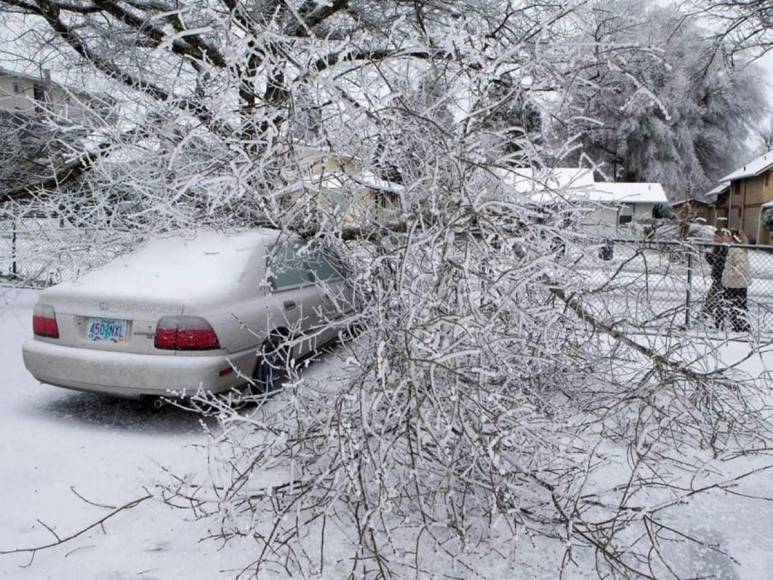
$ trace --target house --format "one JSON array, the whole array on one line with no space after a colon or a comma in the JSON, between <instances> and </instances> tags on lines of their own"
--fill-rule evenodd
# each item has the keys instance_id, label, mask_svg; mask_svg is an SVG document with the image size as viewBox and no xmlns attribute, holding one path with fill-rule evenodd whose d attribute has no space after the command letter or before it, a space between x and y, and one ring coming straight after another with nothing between
<instances>
[{"instance_id":1,"label":"house","mask_svg":"<svg viewBox=\"0 0 773 580\"><path fill-rule=\"evenodd\" d=\"M773 180L770 176L773 172L773 151L769 151L721 179L721 184L710 193L715 195L713 225L733 229L741 229L751 238L756 239L759 244L772 244L773 240L771 233L762 223L761 214L763 205L773 201Z\"/></svg>"},{"instance_id":2,"label":"house","mask_svg":"<svg viewBox=\"0 0 773 580\"><path fill-rule=\"evenodd\" d=\"M726 227L727 217L726 206L719 206L717 203L726 198L730 188L730 183L723 182L713 189L702 196L702 198L695 197L682 200L672 203L672 208L676 216L682 221L690 223L701 221L708 225L716 227Z\"/></svg>"},{"instance_id":3,"label":"house","mask_svg":"<svg viewBox=\"0 0 773 580\"><path fill-rule=\"evenodd\" d=\"M386 221L398 215L402 207L404 190L402 185L382 179L367 167L359 158L296 146L293 153L296 163L285 168L281 175L287 183L284 205L290 210L305 211L311 203L316 212L338 219L346 225L362 224L371 221Z\"/></svg>"},{"instance_id":4,"label":"house","mask_svg":"<svg viewBox=\"0 0 773 580\"><path fill-rule=\"evenodd\" d=\"M611 234L627 224L652 217L656 206L669 203L662 185L658 183L610 182L596 182L592 170L588 169L558 167L538 169L527 168L497 171L505 190L524 196L532 202L541 205L558 201L581 201L591 208L582 219L580 225L585 229L598 233Z\"/></svg>"},{"instance_id":5,"label":"house","mask_svg":"<svg viewBox=\"0 0 773 580\"><path fill-rule=\"evenodd\" d=\"M58 121L81 122L96 103L100 105L102 97L98 98L85 92L66 87L52 81L48 70L40 77L8 70L0 68L0 111L18 116L37 118L44 116L52 117Z\"/></svg>"},{"instance_id":6,"label":"house","mask_svg":"<svg viewBox=\"0 0 773 580\"><path fill-rule=\"evenodd\" d=\"M589 195L589 200L600 204L606 208L596 213L598 221L606 225L620 226L656 217L656 206L669 204L668 198L661 184L654 182L597 182Z\"/></svg>"},{"instance_id":7,"label":"house","mask_svg":"<svg viewBox=\"0 0 773 580\"><path fill-rule=\"evenodd\" d=\"M80 141L90 135L94 126L104 122L113 123L111 118L114 100L110 97L97 94L88 94L53 82L48 73L38 76L0 69L0 142L6 162L0 165L0 192L5 192L49 179L58 167L64 166L66 156L79 147Z\"/></svg>"}]
</instances>

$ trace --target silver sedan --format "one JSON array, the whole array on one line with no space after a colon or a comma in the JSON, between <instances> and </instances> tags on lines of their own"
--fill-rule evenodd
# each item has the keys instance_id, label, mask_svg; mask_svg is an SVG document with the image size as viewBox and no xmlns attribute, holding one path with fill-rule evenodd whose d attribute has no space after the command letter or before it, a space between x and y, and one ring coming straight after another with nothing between
<instances>
[{"instance_id":1,"label":"silver sedan","mask_svg":"<svg viewBox=\"0 0 773 580\"><path fill-rule=\"evenodd\" d=\"M34 337L23 344L24 364L36 379L49 385L128 396L190 394L200 389L217 393L243 385L249 378L270 388L282 382L289 360L300 358L337 337L348 326L354 311L352 290L336 257L323 247L308 248L302 240L267 228L236 234L205 232L184 236L169 236L152 240L136 252L121 257L73 282L61 283L42 292L33 314Z\"/></svg>"}]
</instances>

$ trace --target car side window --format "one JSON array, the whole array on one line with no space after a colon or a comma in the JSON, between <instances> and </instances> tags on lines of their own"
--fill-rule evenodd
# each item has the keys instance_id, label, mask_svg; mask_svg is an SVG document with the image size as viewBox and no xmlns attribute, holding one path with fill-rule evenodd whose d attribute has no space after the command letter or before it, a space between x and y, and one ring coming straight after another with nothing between
<instances>
[{"instance_id":1,"label":"car side window","mask_svg":"<svg viewBox=\"0 0 773 580\"><path fill-rule=\"evenodd\" d=\"M301 285L310 282L310 275L306 264L303 259L299 254L300 247L297 243L289 242L283 242L275 246L270 250L268 259L269 281L274 290L280 290Z\"/></svg>"},{"instance_id":2,"label":"car side window","mask_svg":"<svg viewBox=\"0 0 773 580\"><path fill-rule=\"evenodd\" d=\"M333 281L343 279L343 269L340 262L337 258L330 250L323 248L317 248L307 254L306 259L307 267L310 270L315 281Z\"/></svg>"}]
</instances>

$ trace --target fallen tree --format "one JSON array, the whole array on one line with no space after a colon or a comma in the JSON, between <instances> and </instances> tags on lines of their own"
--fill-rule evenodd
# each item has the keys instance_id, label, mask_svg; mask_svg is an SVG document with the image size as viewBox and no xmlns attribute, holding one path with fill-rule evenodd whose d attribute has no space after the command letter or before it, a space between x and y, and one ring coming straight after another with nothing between
<instances>
[{"instance_id":1,"label":"fallen tree","mask_svg":"<svg viewBox=\"0 0 773 580\"><path fill-rule=\"evenodd\" d=\"M706 465L763 449L770 428L762 385L716 363L719 348L709 340L669 341L680 329L672 320L654 340L633 333L631 304L614 311L597 308L600 291L577 266L593 252L576 223L590 208L552 181L550 169L573 148L573 137L548 150L532 113L570 80L593 87L595 71L633 55L658 68L653 47L572 41L587 2L511 2L392 1L165 3L0 0L41 23L47 39L78 65L100 73L126 105L122 123L143 129L108 138L109 146L68 189L42 192L35 201L75 224L127 229L139 237L177 229L269 226L339 250L351 270L349 278L363 302L355 322L366 331L340 348L342 377L316 382L296 375L275 396L257 396L248 412L229 399L203 398L201 411L216 410L222 429L212 435L211 471L199 481L173 477L162 499L213 521L212 541L244 543L244 575L347 575L352 577L451 576L502 577L504 571L542 572L655 577L686 574L680 548L685 541L720 554L722 550L681 527L675 509L703 493L730 489L745 473L727 477L706 475ZM557 107L554 120L572 126L578 112ZM522 179L525 165L549 179ZM369 201L363 213L349 211L361 197Z\"/></svg>"}]
</instances>

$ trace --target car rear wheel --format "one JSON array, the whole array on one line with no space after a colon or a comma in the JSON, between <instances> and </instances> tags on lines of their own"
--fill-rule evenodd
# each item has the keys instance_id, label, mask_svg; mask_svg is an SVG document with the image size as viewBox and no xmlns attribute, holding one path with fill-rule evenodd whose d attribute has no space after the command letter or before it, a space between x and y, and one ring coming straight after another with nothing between
<instances>
[{"instance_id":1,"label":"car rear wheel","mask_svg":"<svg viewBox=\"0 0 773 580\"><path fill-rule=\"evenodd\" d=\"M338 340L339 343L344 343L352 341L358 337L365 329L364 324L358 322L347 326L346 328L339 333Z\"/></svg>"},{"instance_id":2,"label":"car rear wheel","mask_svg":"<svg viewBox=\"0 0 773 580\"><path fill-rule=\"evenodd\" d=\"M288 377L288 349L285 338L281 336L273 336L266 339L261 347L253 374L253 380L258 392L264 393L277 390L282 387Z\"/></svg>"}]
</instances>

